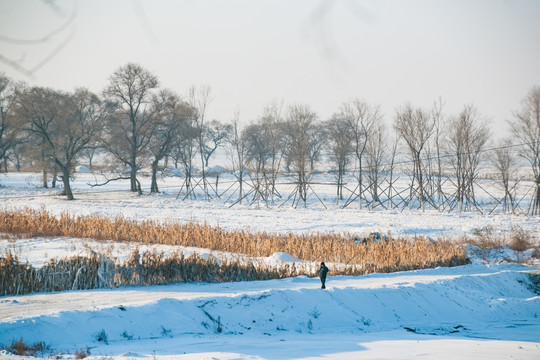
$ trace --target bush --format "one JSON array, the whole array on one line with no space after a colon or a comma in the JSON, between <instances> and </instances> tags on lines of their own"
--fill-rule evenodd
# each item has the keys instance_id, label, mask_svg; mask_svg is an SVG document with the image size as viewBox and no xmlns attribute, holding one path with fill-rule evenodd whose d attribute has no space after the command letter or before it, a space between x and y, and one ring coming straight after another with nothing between
<instances>
[{"instance_id":1,"label":"bush","mask_svg":"<svg viewBox=\"0 0 540 360\"><path fill-rule=\"evenodd\" d=\"M74 355L74 358L78 360L84 359L90 355L90 348L88 347L85 349L81 349L76 351Z\"/></svg>"},{"instance_id":2,"label":"bush","mask_svg":"<svg viewBox=\"0 0 540 360\"><path fill-rule=\"evenodd\" d=\"M22 338L18 340L12 340L12 343L8 346L2 348L16 355L23 356L35 356L50 351L50 347L43 342L37 342L31 345L26 344Z\"/></svg>"},{"instance_id":3,"label":"bush","mask_svg":"<svg viewBox=\"0 0 540 360\"><path fill-rule=\"evenodd\" d=\"M102 342L108 345L108 336L104 329L102 329L102 330L95 334L95 338L98 342Z\"/></svg>"},{"instance_id":4,"label":"bush","mask_svg":"<svg viewBox=\"0 0 540 360\"><path fill-rule=\"evenodd\" d=\"M507 246L516 251L524 251L534 247L534 243L532 235L521 228L516 226L512 227L509 235L495 235L493 228L489 226L473 230L473 234L474 238L466 238L462 239L462 243L468 243L476 246L484 250L498 250L505 246Z\"/></svg>"},{"instance_id":5,"label":"bush","mask_svg":"<svg viewBox=\"0 0 540 360\"><path fill-rule=\"evenodd\" d=\"M533 247L533 242L530 234L526 232L522 229L518 227L513 227L508 246L512 249L518 251L524 251Z\"/></svg>"}]
</instances>

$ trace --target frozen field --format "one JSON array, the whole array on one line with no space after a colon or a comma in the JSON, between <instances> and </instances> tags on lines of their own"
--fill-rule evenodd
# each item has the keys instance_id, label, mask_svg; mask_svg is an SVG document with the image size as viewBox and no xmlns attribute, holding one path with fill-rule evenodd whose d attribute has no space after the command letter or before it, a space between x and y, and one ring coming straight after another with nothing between
<instances>
[{"instance_id":1,"label":"frozen field","mask_svg":"<svg viewBox=\"0 0 540 360\"><path fill-rule=\"evenodd\" d=\"M538 264L512 264L502 261L503 257L516 258L521 255L507 249L486 257L472 255L473 264L466 266L354 277L330 276L327 290L321 290L319 280L303 277L280 280L215 284L183 284L0 297L0 345L22 338L28 343L43 341L64 358L73 358L76 350L90 349L90 359L140 359L406 359L417 358L442 359L540 359L540 289L532 283L531 274L538 274ZM40 189L40 174L10 174L0 176L0 202L2 209L43 208L51 213L94 214L171 222L198 221L229 229L248 228L255 231L334 232L364 235L372 231L390 232L394 235L421 234L436 238L440 236L455 238L470 234L473 230L489 226L497 233L506 234L516 225L538 237L540 219L525 216L442 213L438 211L359 209L354 204L345 209L333 204L334 187L322 185L315 189L325 205L314 197L310 197L307 209L293 209L289 203L257 208L256 204L232 205L225 197L208 202L202 199L181 201L176 199L180 180L166 177L162 183L163 194L137 196L129 193L125 182L92 189L86 184L94 179L88 174L78 176L74 184L75 201L69 202L59 195L59 189ZM50 258L85 253L84 245L97 249L110 247L119 258L133 249L125 244L105 244L83 239L64 238L0 240L0 250L15 249L21 257L37 267ZM19 358L3 350L0 358L13 359ZM205 249L183 249L183 251L210 254ZM287 260L285 253L267 261ZM142 178L143 190L150 184L148 178ZM165 247L159 247L159 251L172 251Z\"/></svg>"},{"instance_id":2,"label":"frozen field","mask_svg":"<svg viewBox=\"0 0 540 360\"><path fill-rule=\"evenodd\" d=\"M192 221L217 225L225 229L250 229L254 231L283 232L328 232L349 233L354 236L364 236L374 231L389 232L394 236L419 234L436 238L441 236L454 238L469 234L476 229L491 227L494 233L507 233L515 226L540 236L540 218L521 215L494 214L490 215L473 212L441 212L433 209L422 212L417 209L384 209L380 206L374 210L358 209L358 201L343 209L343 202L335 205L335 185L313 185L315 193L309 195L307 207L294 209L290 201L284 202L294 189L293 185L283 185L279 187L282 199L276 198L275 205L267 206L248 201L232 206L238 196L231 176L222 176L218 189L222 197L206 201L200 192L195 200L183 200L183 194L177 199L182 179L173 177L160 178L159 183L162 193L153 195L149 194L150 181L149 177L140 177L144 193L142 197L128 191L129 181L114 182L102 187L91 188L88 184L96 181L91 174L78 174L73 184L75 201L69 202L59 195L61 189L41 189L40 174L12 173L5 175L0 175L0 203L2 208L19 209L26 207L37 209L44 208L50 213L58 215L63 212L74 214L99 214L112 217L122 215L126 217L141 220L148 219L167 222L183 222ZM326 183L333 180L333 176L327 175L318 180ZM498 190L493 185L492 193Z\"/></svg>"}]
</instances>

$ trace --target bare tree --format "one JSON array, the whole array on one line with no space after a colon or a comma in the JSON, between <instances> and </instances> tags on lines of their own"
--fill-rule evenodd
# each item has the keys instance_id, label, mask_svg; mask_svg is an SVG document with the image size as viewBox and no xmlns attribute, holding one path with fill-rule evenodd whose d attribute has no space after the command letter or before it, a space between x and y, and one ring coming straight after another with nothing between
<instances>
[{"instance_id":1,"label":"bare tree","mask_svg":"<svg viewBox=\"0 0 540 360\"><path fill-rule=\"evenodd\" d=\"M198 150L201 162L201 170L205 199L209 199L209 191L208 189L209 185L206 178L205 167L206 167L205 154L205 135L204 131L206 126L206 115L207 109L212 100L210 93L211 93L211 89L208 85L200 86L199 87L193 86L188 90L187 100L191 107L193 107L196 111L195 123L198 133L197 141L198 139Z\"/></svg>"},{"instance_id":2,"label":"bare tree","mask_svg":"<svg viewBox=\"0 0 540 360\"><path fill-rule=\"evenodd\" d=\"M406 143L414 164L413 172L413 176L411 185L410 198L416 197L420 202L421 209L424 211L425 207L424 170L422 158L423 151L429 139L433 135L435 123L428 112L420 108L414 109L409 103L397 111L394 121L394 129L399 133L401 137Z\"/></svg>"},{"instance_id":3,"label":"bare tree","mask_svg":"<svg viewBox=\"0 0 540 360\"><path fill-rule=\"evenodd\" d=\"M359 207L362 208L362 201L364 190L363 180L364 176L363 161L368 140L372 135L376 124L379 123L382 117L379 106L371 105L364 101L359 99L355 99L341 106L341 116L348 122L348 130L353 137L354 152L356 159L358 173L357 178L357 196L359 200Z\"/></svg>"},{"instance_id":4,"label":"bare tree","mask_svg":"<svg viewBox=\"0 0 540 360\"><path fill-rule=\"evenodd\" d=\"M450 120L447 130L446 151L451 155L449 158L455 174L456 182L456 199L459 212L470 209L472 206L477 207L474 189L474 183L478 174L478 168L482 159L482 154L486 144L491 136L487 121L482 119L477 109L472 105L466 105L459 115Z\"/></svg>"},{"instance_id":5,"label":"bare tree","mask_svg":"<svg viewBox=\"0 0 540 360\"><path fill-rule=\"evenodd\" d=\"M184 175L184 183L182 187L186 190L185 197L195 198L194 188L192 182L193 178L193 174L195 171L194 162L198 146L198 129L196 125L196 110L189 106L192 111L192 115L179 125L178 134L175 144L172 151L172 155L175 161L175 167L178 167L178 162L182 163ZM181 192L177 193L179 197Z\"/></svg>"},{"instance_id":6,"label":"bare tree","mask_svg":"<svg viewBox=\"0 0 540 360\"><path fill-rule=\"evenodd\" d=\"M244 196L243 187L245 181L244 176L247 166L247 158L248 152L246 139L242 135L242 131L240 127L240 115L239 111L235 111L232 121L231 128L227 141L229 145L228 152L232 167L233 174L235 175L239 183L239 193L238 202L241 204Z\"/></svg>"},{"instance_id":7,"label":"bare tree","mask_svg":"<svg viewBox=\"0 0 540 360\"><path fill-rule=\"evenodd\" d=\"M540 86L533 86L521 103L521 109L513 114L513 119L510 123L514 135L523 145L518 154L530 164L534 178L534 191L533 200L530 212L534 215L540 215Z\"/></svg>"},{"instance_id":8,"label":"bare tree","mask_svg":"<svg viewBox=\"0 0 540 360\"><path fill-rule=\"evenodd\" d=\"M89 170L93 172L94 171L94 167L93 160L97 153L98 153L99 146L97 143L93 146L91 146L87 148L83 151L83 156L88 159L88 162Z\"/></svg>"},{"instance_id":9,"label":"bare tree","mask_svg":"<svg viewBox=\"0 0 540 360\"><path fill-rule=\"evenodd\" d=\"M298 202L301 200L305 208L306 205L308 188L309 188L309 181L312 175L314 164L320 154L321 133L322 127L317 124L317 115L307 105L294 105L289 108L286 124L285 141L284 151L291 165L291 169L296 175L297 195Z\"/></svg>"},{"instance_id":10,"label":"bare tree","mask_svg":"<svg viewBox=\"0 0 540 360\"><path fill-rule=\"evenodd\" d=\"M446 119L444 112L443 113L444 104L441 98L436 102L434 103L431 114L434 122L434 136L433 140L434 152L433 156L430 148L428 157L430 172L430 178L435 177L430 181L431 187L431 197L434 198L434 193L437 193L437 203L440 204L443 196L442 183L442 170L443 172L441 155L443 136L443 124ZM432 165L434 161L436 165Z\"/></svg>"},{"instance_id":11,"label":"bare tree","mask_svg":"<svg viewBox=\"0 0 540 360\"><path fill-rule=\"evenodd\" d=\"M108 85L103 92L105 98L113 104L115 109L114 115L108 119L108 135L104 142L104 146L117 162L128 167L130 171L129 175L131 191L140 192L140 185L137 179L137 172L140 167L141 156L146 155L148 145L152 137L158 112L150 106L154 91L159 85L157 77L137 64L129 63L121 67L110 76Z\"/></svg>"},{"instance_id":12,"label":"bare tree","mask_svg":"<svg viewBox=\"0 0 540 360\"><path fill-rule=\"evenodd\" d=\"M47 158L51 159L61 172L61 176L64 186L64 193L69 201L74 199L70 183L73 171L82 152L89 145L99 136L103 126L103 120L105 116L105 110L99 98L94 94L85 89L78 89L72 94L67 94L47 88L34 87L29 89L21 94L19 101L21 112L27 122L27 129L40 139L42 154Z\"/></svg>"},{"instance_id":13,"label":"bare tree","mask_svg":"<svg viewBox=\"0 0 540 360\"><path fill-rule=\"evenodd\" d=\"M272 156L271 142L268 138L268 131L264 122L259 121L259 122L250 124L245 128L243 129L241 137L246 147L246 159L247 163L254 175L251 179L253 184L253 201L264 201L268 206L270 199L270 183L266 174L269 160Z\"/></svg>"},{"instance_id":14,"label":"bare tree","mask_svg":"<svg viewBox=\"0 0 540 360\"><path fill-rule=\"evenodd\" d=\"M7 162L9 154L24 140L22 129L22 122L15 111L17 99L17 95L20 91L21 85L16 85L7 77L3 74L0 73L0 170L4 169L7 173Z\"/></svg>"},{"instance_id":15,"label":"bare tree","mask_svg":"<svg viewBox=\"0 0 540 360\"><path fill-rule=\"evenodd\" d=\"M152 170L151 183L151 192L155 193L159 192L157 181L157 174L159 162L168 154L170 153L175 145L182 127L182 123L192 118L194 113L193 109L179 97L180 96L168 89L163 89L154 98L152 102L152 112L157 114L155 127L153 136L149 144L149 150L152 155L152 159L151 166Z\"/></svg>"},{"instance_id":16,"label":"bare tree","mask_svg":"<svg viewBox=\"0 0 540 360\"><path fill-rule=\"evenodd\" d=\"M212 120L203 126L202 131L202 146L200 149L202 152L204 166L208 168L209 160L216 150L225 143L227 138L232 130L231 126L228 124L224 124L217 120Z\"/></svg>"},{"instance_id":17,"label":"bare tree","mask_svg":"<svg viewBox=\"0 0 540 360\"><path fill-rule=\"evenodd\" d=\"M265 106L261 121L263 126L262 129L264 133L263 137L268 146L269 154L268 165L263 168L265 178L268 182L270 201L274 203L274 195L277 194L276 183L278 174L281 166L283 155L282 147L283 127L284 122L282 117L283 101L273 100L269 105Z\"/></svg>"},{"instance_id":18,"label":"bare tree","mask_svg":"<svg viewBox=\"0 0 540 360\"><path fill-rule=\"evenodd\" d=\"M337 198L337 202L343 199L343 195L344 177L353 153L353 133L349 129L349 123L339 114L334 114L330 120L329 119L325 125L327 130L329 150L329 157L332 163L336 166Z\"/></svg>"},{"instance_id":19,"label":"bare tree","mask_svg":"<svg viewBox=\"0 0 540 360\"><path fill-rule=\"evenodd\" d=\"M500 184L505 194L502 200L501 200L504 212L510 211L513 213L515 209L515 187L516 184L512 185L512 179L516 177L517 171L517 158L511 139L504 139L499 141L498 145L494 151L492 162L496 169L500 178Z\"/></svg>"},{"instance_id":20,"label":"bare tree","mask_svg":"<svg viewBox=\"0 0 540 360\"><path fill-rule=\"evenodd\" d=\"M382 204L379 198L379 189L383 170L383 166L385 158L385 153L387 146L387 142L384 124L381 120L375 124L373 134L368 139L368 140L365 152L365 156L367 168L367 172L368 188L371 195L371 204L373 208L376 203Z\"/></svg>"}]
</instances>

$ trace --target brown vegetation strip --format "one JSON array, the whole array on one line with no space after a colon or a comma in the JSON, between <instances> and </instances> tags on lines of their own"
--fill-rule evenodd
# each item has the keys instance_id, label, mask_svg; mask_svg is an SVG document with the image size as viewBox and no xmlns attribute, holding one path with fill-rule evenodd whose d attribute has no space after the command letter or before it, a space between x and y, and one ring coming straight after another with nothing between
<instances>
[{"instance_id":1,"label":"brown vegetation strip","mask_svg":"<svg viewBox=\"0 0 540 360\"><path fill-rule=\"evenodd\" d=\"M370 242L366 245L357 244L349 237L338 234L271 234L263 232L227 231L220 228L191 222L186 224L161 224L151 221L138 222L121 217L111 219L101 216L72 216L67 213L55 218L44 210L27 209L21 212L0 211L0 231L5 233L50 236L65 236L122 242L132 242L146 244L159 244L189 246L242 254L250 256L269 256L277 252L285 252L299 259L309 261L324 261L359 266L363 273L400 271L441 266L454 266L469 263L464 247L452 241L442 240L434 242L422 237L415 237L411 239L391 239L380 243Z\"/></svg>"},{"instance_id":2,"label":"brown vegetation strip","mask_svg":"<svg viewBox=\"0 0 540 360\"><path fill-rule=\"evenodd\" d=\"M18 257L9 251L0 256L0 296L13 295L20 295L29 293L104 288L112 288L126 286L158 285L182 282L231 282L275 279L305 275L312 275L309 267L284 264L280 266L269 267L257 262L235 260L225 260L219 261L213 257L206 259L196 255L186 257L182 254L175 253L170 256L155 252L145 252L141 254L136 249L127 261L121 262L107 255L91 252L86 256L79 256L63 259L53 259L47 264L39 269L19 261ZM343 273L353 274L353 267Z\"/></svg>"}]
</instances>

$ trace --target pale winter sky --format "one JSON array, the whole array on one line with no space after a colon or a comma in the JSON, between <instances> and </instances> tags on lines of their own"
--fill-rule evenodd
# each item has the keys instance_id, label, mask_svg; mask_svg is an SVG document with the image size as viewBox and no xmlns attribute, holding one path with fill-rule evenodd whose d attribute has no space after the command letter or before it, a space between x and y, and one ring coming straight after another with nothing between
<instances>
[{"instance_id":1,"label":"pale winter sky","mask_svg":"<svg viewBox=\"0 0 540 360\"><path fill-rule=\"evenodd\" d=\"M185 95L188 86L207 83L212 89L213 99L208 116L224 121L231 120L235 109L239 109L241 118L246 123L259 117L264 106L274 99L282 99L287 103L309 104L323 119L327 119L344 102L357 97L381 106L387 122L391 123L396 108L406 103L427 107L440 97L445 101L447 114L456 114L466 104L474 103L485 117L493 120L495 132L500 134L506 130L506 122L532 85L540 85L540 1L482 0L380 0L374 1L330 0L147 0L0 0L0 70L12 78L32 84L66 90L82 86L99 93L114 71L128 62L136 62L157 75L163 85Z\"/></svg>"}]
</instances>

